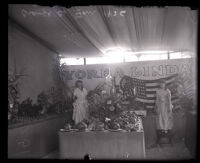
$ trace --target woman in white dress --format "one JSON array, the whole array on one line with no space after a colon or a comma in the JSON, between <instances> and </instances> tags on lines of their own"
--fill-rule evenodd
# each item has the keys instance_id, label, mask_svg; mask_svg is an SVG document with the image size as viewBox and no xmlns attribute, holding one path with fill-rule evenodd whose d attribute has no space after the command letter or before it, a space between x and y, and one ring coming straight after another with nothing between
<instances>
[{"instance_id":1,"label":"woman in white dress","mask_svg":"<svg viewBox=\"0 0 200 163\"><path fill-rule=\"evenodd\" d=\"M171 94L170 90L166 88L165 83L164 81L161 81L160 85L160 89L157 90L156 95L156 113L157 111L156 122L157 130L161 130L165 132L166 133L170 130L172 129L173 125L173 116L172 109L173 107L171 103Z\"/></svg>"},{"instance_id":2,"label":"woman in white dress","mask_svg":"<svg viewBox=\"0 0 200 163\"><path fill-rule=\"evenodd\" d=\"M74 98L75 102L73 104L73 119L75 123L75 124L79 124L78 123L83 121L83 120L88 118L88 105L86 97L87 95L87 91L83 86L83 82L81 80L77 80L75 84L76 87L73 93Z\"/></svg>"}]
</instances>

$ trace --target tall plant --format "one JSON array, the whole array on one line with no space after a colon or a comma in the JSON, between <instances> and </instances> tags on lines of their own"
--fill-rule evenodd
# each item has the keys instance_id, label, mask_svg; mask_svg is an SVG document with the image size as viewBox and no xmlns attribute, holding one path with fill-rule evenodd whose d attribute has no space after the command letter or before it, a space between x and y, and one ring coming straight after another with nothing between
<instances>
[{"instance_id":1,"label":"tall plant","mask_svg":"<svg viewBox=\"0 0 200 163\"><path fill-rule=\"evenodd\" d=\"M70 103L72 103L72 92L69 87L68 88L67 82L65 78L65 74L64 69L65 65L64 64L60 65L60 58L58 57L57 56L54 60L54 67L53 72L54 80L56 85L56 89L60 92L60 98L63 104Z\"/></svg>"},{"instance_id":2,"label":"tall plant","mask_svg":"<svg viewBox=\"0 0 200 163\"><path fill-rule=\"evenodd\" d=\"M17 107L19 103L18 101L20 97L19 82L21 78L22 80L22 77L27 76L29 76L23 73L25 69L21 69L18 73L17 71L16 64L16 59L15 62L14 70L13 72L9 72L8 77L8 113L9 111L11 115L15 113L18 108Z\"/></svg>"},{"instance_id":3,"label":"tall plant","mask_svg":"<svg viewBox=\"0 0 200 163\"><path fill-rule=\"evenodd\" d=\"M190 74L182 73L184 74L179 74L179 77L178 75L176 83L177 87L180 100L180 104L181 106L184 110L186 109L190 109L190 108L192 109L195 105L195 90L193 89L194 87L194 81L192 79L191 74Z\"/></svg>"}]
</instances>

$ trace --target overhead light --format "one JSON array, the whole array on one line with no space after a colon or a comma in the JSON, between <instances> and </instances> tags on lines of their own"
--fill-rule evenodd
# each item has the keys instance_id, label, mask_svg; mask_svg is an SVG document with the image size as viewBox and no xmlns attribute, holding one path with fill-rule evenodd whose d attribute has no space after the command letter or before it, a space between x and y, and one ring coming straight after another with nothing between
<instances>
[{"instance_id":1,"label":"overhead light","mask_svg":"<svg viewBox=\"0 0 200 163\"><path fill-rule=\"evenodd\" d=\"M136 52L131 52L134 54L159 54L171 52L172 51L140 51Z\"/></svg>"},{"instance_id":2,"label":"overhead light","mask_svg":"<svg viewBox=\"0 0 200 163\"><path fill-rule=\"evenodd\" d=\"M115 48L110 48L104 51L104 55L107 56L116 55L114 56L118 55L116 56L130 55L145 54L159 54L171 52L173 51L162 50L164 51L158 50L150 50L146 51L148 50L144 51L133 51L129 49L126 49L118 47L113 47Z\"/></svg>"},{"instance_id":3,"label":"overhead light","mask_svg":"<svg viewBox=\"0 0 200 163\"><path fill-rule=\"evenodd\" d=\"M114 56L123 57L127 50L119 47L113 47L115 48L110 48L104 51L104 56Z\"/></svg>"},{"instance_id":4,"label":"overhead light","mask_svg":"<svg viewBox=\"0 0 200 163\"><path fill-rule=\"evenodd\" d=\"M117 54L122 53L124 50L120 48L114 48L106 50L104 54L107 55L116 53Z\"/></svg>"}]
</instances>

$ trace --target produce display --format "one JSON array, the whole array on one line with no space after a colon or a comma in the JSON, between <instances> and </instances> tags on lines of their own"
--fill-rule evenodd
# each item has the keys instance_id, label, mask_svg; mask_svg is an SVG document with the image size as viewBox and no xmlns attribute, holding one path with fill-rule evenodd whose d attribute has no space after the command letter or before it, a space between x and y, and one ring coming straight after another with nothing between
<instances>
[{"instance_id":1,"label":"produce display","mask_svg":"<svg viewBox=\"0 0 200 163\"><path fill-rule=\"evenodd\" d=\"M87 124L83 122L81 122L77 124L73 127L79 130L80 131L85 131L87 127Z\"/></svg>"},{"instance_id":2,"label":"produce display","mask_svg":"<svg viewBox=\"0 0 200 163\"><path fill-rule=\"evenodd\" d=\"M78 129L78 131L87 131L85 130L94 131L113 130L118 130L120 129L128 131L139 131L137 132L143 131L142 122L141 118L134 113L134 111L123 111L119 116L113 119L108 118L106 117L103 122L98 119L99 118L90 117L90 119L79 123L73 126L72 126L68 123L67 122L64 126L65 130L70 130L71 128Z\"/></svg>"},{"instance_id":3,"label":"produce display","mask_svg":"<svg viewBox=\"0 0 200 163\"><path fill-rule=\"evenodd\" d=\"M144 107L139 103L135 100L135 94L130 94L129 89L130 91L130 87L131 86L127 87L127 82L129 78L122 78L125 80L122 80L120 87L118 85L118 89L114 88L117 86L113 85L112 86L112 91L111 93L104 89L106 83L98 85L95 89L88 92L87 100L88 102L89 118L76 125L72 126L72 127L77 129L80 131L93 131L102 130L100 131L107 130L112 130L138 131L142 131L142 122L140 117L135 114L133 110L143 110ZM134 87L133 90L134 92Z\"/></svg>"},{"instance_id":4,"label":"produce display","mask_svg":"<svg viewBox=\"0 0 200 163\"><path fill-rule=\"evenodd\" d=\"M91 130L104 130L105 125L103 125L105 124L97 119L95 119L92 121L91 122L88 126L88 129Z\"/></svg>"},{"instance_id":5,"label":"produce display","mask_svg":"<svg viewBox=\"0 0 200 163\"><path fill-rule=\"evenodd\" d=\"M112 122L108 123L107 127L108 126L107 130L108 129L116 130L120 129L120 124L116 122Z\"/></svg>"},{"instance_id":6,"label":"produce display","mask_svg":"<svg viewBox=\"0 0 200 163\"><path fill-rule=\"evenodd\" d=\"M125 111L121 113L120 116L115 119L114 122L119 124L122 129L133 131L141 131L142 129L142 123L141 118L134 113L134 111Z\"/></svg>"},{"instance_id":7,"label":"produce display","mask_svg":"<svg viewBox=\"0 0 200 163\"><path fill-rule=\"evenodd\" d=\"M71 129L71 125L68 123L67 122L64 126L65 130L70 130Z\"/></svg>"}]
</instances>

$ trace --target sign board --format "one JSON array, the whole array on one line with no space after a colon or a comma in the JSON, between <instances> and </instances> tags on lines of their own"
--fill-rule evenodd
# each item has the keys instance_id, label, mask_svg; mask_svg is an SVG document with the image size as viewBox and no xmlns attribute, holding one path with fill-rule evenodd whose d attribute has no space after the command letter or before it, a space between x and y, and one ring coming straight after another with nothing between
<instances>
[{"instance_id":1,"label":"sign board","mask_svg":"<svg viewBox=\"0 0 200 163\"><path fill-rule=\"evenodd\" d=\"M120 80L123 75L127 75L133 78L141 79L146 80L152 80L166 77L170 76L174 74L184 73L188 75L193 75L195 71L194 60L190 59L178 59L174 60L168 60L150 61L122 63L112 64L87 65L67 66L64 67L64 76L65 80L70 88L74 87L75 83L78 79L82 80L85 88L89 90L90 90L94 89L97 85L103 83L108 75L115 76L116 80L116 84L118 84Z\"/></svg>"}]
</instances>

